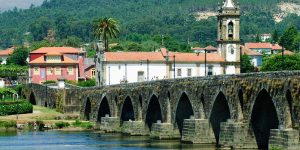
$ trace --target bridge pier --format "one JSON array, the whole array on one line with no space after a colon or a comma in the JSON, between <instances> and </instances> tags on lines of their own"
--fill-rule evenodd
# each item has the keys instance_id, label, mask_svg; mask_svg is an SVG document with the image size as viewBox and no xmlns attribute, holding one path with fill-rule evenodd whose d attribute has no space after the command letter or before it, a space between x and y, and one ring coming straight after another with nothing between
<instances>
[{"instance_id":1,"label":"bridge pier","mask_svg":"<svg viewBox=\"0 0 300 150\"><path fill-rule=\"evenodd\" d=\"M269 145L269 149L272 148L277 148L287 150L298 150L300 149L299 142L299 132L298 130L290 129L281 129L283 130L277 129L271 129L270 134Z\"/></svg>"},{"instance_id":2,"label":"bridge pier","mask_svg":"<svg viewBox=\"0 0 300 150\"><path fill-rule=\"evenodd\" d=\"M119 128L120 123L120 119L117 117L111 117L107 116L105 117L101 117L100 130L102 130L106 132L120 132L120 126Z\"/></svg>"},{"instance_id":3,"label":"bridge pier","mask_svg":"<svg viewBox=\"0 0 300 150\"><path fill-rule=\"evenodd\" d=\"M184 121L182 135L181 141L183 142L199 144L210 144L215 143L215 140L211 125L207 119L185 119Z\"/></svg>"},{"instance_id":4,"label":"bridge pier","mask_svg":"<svg viewBox=\"0 0 300 150\"><path fill-rule=\"evenodd\" d=\"M249 126L247 123L235 122L231 120L227 120L227 122L222 122L220 128L220 134L219 145L223 147L228 147L236 149L248 149L257 148L257 145L255 141L255 138L250 136L248 132L249 130Z\"/></svg>"},{"instance_id":5,"label":"bridge pier","mask_svg":"<svg viewBox=\"0 0 300 150\"><path fill-rule=\"evenodd\" d=\"M150 134L150 137L156 139L178 139L180 138L180 134L178 130L174 130L174 128L172 124L170 123L163 123L157 122L159 123L154 123L152 126L152 130Z\"/></svg>"},{"instance_id":6,"label":"bridge pier","mask_svg":"<svg viewBox=\"0 0 300 150\"><path fill-rule=\"evenodd\" d=\"M145 130L145 125L143 121L124 121L121 127L121 132L129 135L136 136L140 136L149 135L149 132Z\"/></svg>"}]
</instances>

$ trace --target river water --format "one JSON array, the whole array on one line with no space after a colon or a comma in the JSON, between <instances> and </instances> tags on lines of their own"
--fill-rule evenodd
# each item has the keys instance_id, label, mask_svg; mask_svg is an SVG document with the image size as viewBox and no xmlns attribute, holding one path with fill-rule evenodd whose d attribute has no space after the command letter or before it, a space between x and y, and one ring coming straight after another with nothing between
<instances>
[{"instance_id":1,"label":"river water","mask_svg":"<svg viewBox=\"0 0 300 150\"><path fill-rule=\"evenodd\" d=\"M51 131L44 132L29 132L7 133L0 133L0 150L97 150L101 149L118 150L166 150L170 149L175 150L187 150L191 149L196 150L216 150L213 145L182 144L177 140L150 140L148 136L143 137L137 136L126 136L119 134L103 134L92 132L73 132Z\"/></svg>"}]
</instances>

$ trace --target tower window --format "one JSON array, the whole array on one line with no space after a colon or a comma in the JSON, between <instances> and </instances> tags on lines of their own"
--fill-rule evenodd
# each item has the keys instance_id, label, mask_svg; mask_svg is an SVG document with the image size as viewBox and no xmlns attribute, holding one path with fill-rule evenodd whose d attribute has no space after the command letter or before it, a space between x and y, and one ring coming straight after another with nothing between
<instances>
[{"instance_id":1,"label":"tower window","mask_svg":"<svg viewBox=\"0 0 300 150\"><path fill-rule=\"evenodd\" d=\"M231 44L228 48L229 54L230 52L233 56L234 52L234 46L232 45Z\"/></svg>"},{"instance_id":2,"label":"tower window","mask_svg":"<svg viewBox=\"0 0 300 150\"><path fill-rule=\"evenodd\" d=\"M233 39L233 32L234 34L233 27L233 22L229 22L228 27L228 37L229 39Z\"/></svg>"}]
</instances>

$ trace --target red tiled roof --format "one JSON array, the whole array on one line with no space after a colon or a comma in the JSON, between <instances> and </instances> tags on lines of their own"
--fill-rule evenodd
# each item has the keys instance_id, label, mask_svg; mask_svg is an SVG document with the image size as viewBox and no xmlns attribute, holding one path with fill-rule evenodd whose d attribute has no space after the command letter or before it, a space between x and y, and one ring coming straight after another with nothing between
<instances>
[{"instance_id":1,"label":"red tiled roof","mask_svg":"<svg viewBox=\"0 0 300 150\"><path fill-rule=\"evenodd\" d=\"M256 52L244 46L240 46L242 47L242 54L245 54L251 56L262 56L262 54Z\"/></svg>"},{"instance_id":2,"label":"red tiled roof","mask_svg":"<svg viewBox=\"0 0 300 150\"><path fill-rule=\"evenodd\" d=\"M64 57L63 61L59 62L47 62L44 60L44 56L42 56L28 63L31 64L76 64L79 62L77 61L76 61L66 56L62 56Z\"/></svg>"},{"instance_id":3,"label":"red tiled roof","mask_svg":"<svg viewBox=\"0 0 300 150\"><path fill-rule=\"evenodd\" d=\"M7 56L12 54L14 50L13 48L10 48L6 50L0 50L0 56Z\"/></svg>"},{"instance_id":4,"label":"red tiled roof","mask_svg":"<svg viewBox=\"0 0 300 150\"><path fill-rule=\"evenodd\" d=\"M198 47L196 47L193 48L191 49L196 51L197 50L204 50L213 51L217 51L217 48L210 45L204 48Z\"/></svg>"},{"instance_id":5,"label":"red tiled roof","mask_svg":"<svg viewBox=\"0 0 300 150\"><path fill-rule=\"evenodd\" d=\"M270 43L268 42L264 42L262 43L245 43L245 46L250 49L268 49L277 50L281 50L282 48L280 45L276 44L274 46Z\"/></svg>"},{"instance_id":6,"label":"red tiled roof","mask_svg":"<svg viewBox=\"0 0 300 150\"><path fill-rule=\"evenodd\" d=\"M107 52L105 58L106 56L106 61L125 61L138 62L147 60L152 61L161 61L161 62L165 61L165 59L162 54L161 52ZM169 61L173 61L173 57L175 54L175 61L180 62L204 62L205 56L205 54L199 54L199 56L196 55L198 54L192 53L179 53L169 52L169 57L170 55ZM224 62L224 59L216 53L207 53L207 62Z\"/></svg>"},{"instance_id":7,"label":"red tiled roof","mask_svg":"<svg viewBox=\"0 0 300 150\"><path fill-rule=\"evenodd\" d=\"M47 54L47 53L55 51L58 52L63 53L61 54L68 53L79 53L83 52L75 48L71 47L43 47L41 48L40 48L36 50L31 52L32 53L43 53Z\"/></svg>"},{"instance_id":8,"label":"red tiled roof","mask_svg":"<svg viewBox=\"0 0 300 150\"><path fill-rule=\"evenodd\" d=\"M284 50L284 55L293 55L295 53L293 52L288 50ZM276 54L278 55L282 55L282 52L278 53Z\"/></svg>"}]
</instances>

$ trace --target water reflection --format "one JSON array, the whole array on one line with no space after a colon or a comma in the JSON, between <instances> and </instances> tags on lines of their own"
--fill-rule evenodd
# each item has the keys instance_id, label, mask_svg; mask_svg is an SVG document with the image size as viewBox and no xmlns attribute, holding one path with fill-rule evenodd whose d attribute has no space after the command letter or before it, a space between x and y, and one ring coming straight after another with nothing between
<instances>
[{"instance_id":1,"label":"water reflection","mask_svg":"<svg viewBox=\"0 0 300 150\"><path fill-rule=\"evenodd\" d=\"M11 150L97 150L101 149L120 150L150 150L175 149L180 150L193 149L212 150L216 150L213 145L200 145L182 144L177 140L152 140L148 137L132 136L126 136L119 134L102 134L91 132L67 132L49 131L47 132L21 132L18 136L16 132L14 133L10 133L0 134L0 149Z\"/></svg>"}]
</instances>

